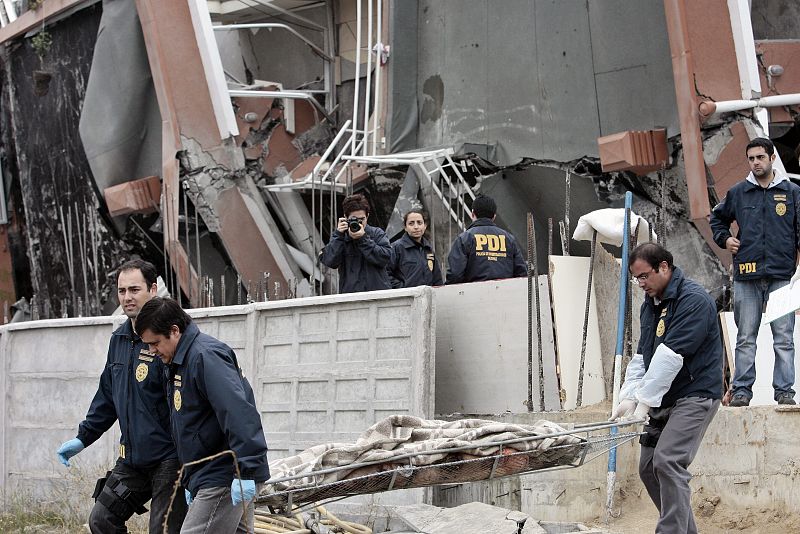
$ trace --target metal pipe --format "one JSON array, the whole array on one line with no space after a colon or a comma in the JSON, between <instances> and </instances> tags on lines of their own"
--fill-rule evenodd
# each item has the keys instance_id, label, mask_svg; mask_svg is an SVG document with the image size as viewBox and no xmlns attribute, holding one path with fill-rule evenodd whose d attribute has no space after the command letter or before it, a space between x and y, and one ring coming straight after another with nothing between
<instances>
[{"instance_id":1,"label":"metal pipe","mask_svg":"<svg viewBox=\"0 0 800 534\"><path fill-rule=\"evenodd\" d=\"M379 127L379 117L383 114L380 107L381 101L381 87L380 83L381 79L381 64L382 50L383 46L381 42L382 36L382 32L383 16L382 12L383 0L376 0L377 8L377 26L376 47L375 78L373 123L372 134L373 138L372 151L372 155L375 155L377 150L377 138ZM371 58L372 49L370 49L370 56Z\"/></svg>"},{"instance_id":2,"label":"metal pipe","mask_svg":"<svg viewBox=\"0 0 800 534\"><path fill-rule=\"evenodd\" d=\"M333 62L333 58L307 38L288 25L280 23L249 23L245 24L238 24L213 26L213 31L223 31L249 29L267 28L270 29L285 29L309 46L313 51L323 59L329 62Z\"/></svg>"},{"instance_id":3,"label":"metal pipe","mask_svg":"<svg viewBox=\"0 0 800 534\"><path fill-rule=\"evenodd\" d=\"M312 207L311 214L312 218L316 218L316 179L320 172L322 166L339 143L347 131L353 121L347 120L326 149L314 167L311 174L311 189ZM330 165L324 176L320 177L320 204L319 235L322 239L322 204L323 198L322 187L324 180L328 177L339 160L340 153ZM317 258L312 258L312 296L316 295L316 284ZM319 253L320 244L317 241L317 232L313 232L312 241L312 247L315 255ZM333 197L334 185L332 182L332 205L333 203Z\"/></svg>"},{"instance_id":4,"label":"metal pipe","mask_svg":"<svg viewBox=\"0 0 800 534\"><path fill-rule=\"evenodd\" d=\"M100 307L99 276L98 251L98 238L99 234L98 225L97 214L95 210L90 210L91 220L92 250L94 282L94 289L93 310L99 313Z\"/></svg>"},{"instance_id":5,"label":"metal pipe","mask_svg":"<svg viewBox=\"0 0 800 534\"><path fill-rule=\"evenodd\" d=\"M195 228L195 240L197 268L198 294L198 301L202 307L202 301L200 284L202 277L202 266L200 244L199 219L200 217L197 207L197 205L193 200Z\"/></svg>"},{"instance_id":6,"label":"metal pipe","mask_svg":"<svg viewBox=\"0 0 800 534\"><path fill-rule=\"evenodd\" d=\"M248 90L229 90L228 92L231 97L252 97L285 98L309 101L326 119L329 123L334 124L332 117L328 113L313 96L314 95L301 91L270 91Z\"/></svg>"},{"instance_id":7,"label":"metal pipe","mask_svg":"<svg viewBox=\"0 0 800 534\"><path fill-rule=\"evenodd\" d=\"M564 228L565 238L563 243L565 256L570 256L570 242L571 238L570 229L570 204L571 174L569 169L567 169L565 179L565 205Z\"/></svg>"},{"instance_id":8,"label":"metal pipe","mask_svg":"<svg viewBox=\"0 0 800 534\"><path fill-rule=\"evenodd\" d=\"M327 148L313 169L312 174L312 179L317 176L322 166L333 151L352 123L352 120L347 120L336 135L331 143ZM331 171L333 164L326 173L325 178Z\"/></svg>"},{"instance_id":9,"label":"metal pipe","mask_svg":"<svg viewBox=\"0 0 800 534\"><path fill-rule=\"evenodd\" d=\"M89 303L88 274L87 266L88 258L86 253L87 251L87 230L88 226L87 221L88 218L86 204L84 203L83 215L79 217L79 211L76 204L76 221L78 225L78 233L79 245L82 252L80 255L82 272L84 295L84 300L88 307ZM79 316L82 316L82 309Z\"/></svg>"},{"instance_id":10,"label":"metal pipe","mask_svg":"<svg viewBox=\"0 0 800 534\"><path fill-rule=\"evenodd\" d=\"M626 310L628 282L628 259L630 240L629 214L632 206L632 194L629 190L625 195L625 205L626 215L623 227L623 240L621 264L617 326L617 337L614 361L613 391L612 398L612 413L618 404L621 381L622 354L624 349L624 331L626 316ZM612 515L617 466L616 461L616 446L609 451L607 475L606 514L607 521ZM615 425L611 430L612 439L618 433Z\"/></svg>"},{"instance_id":11,"label":"metal pipe","mask_svg":"<svg viewBox=\"0 0 800 534\"><path fill-rule=\"evenodd\" d=\"M191 250L189 238L189 223L188 200L186 189L187 182L184 180L182 189L184 209L184 230L186 255L187 277L187 296L190 306L196 305L194 298L193 286L191 276L192 267L190 250Z\"/></svg>"},{"instance_id":12,"label":"metal pipe","mask_svg":"<svg viewBox=\"0 0 800 534\"><path fill-rule=\"evenodd\" d=\"M370 135L369 126L369 109L371 101L372 59L372 52L371 48L372 44L373 22L373 0L367 0L368 9L367 10L368 15L367 22L367 45L366 49L367 55L366 78L365 89L365 104L363 113L364 121L364 142L362 148L362 155L367 155Z\"/></svg>"},{"instance_id":13,"label":"metal pipe","mask_svg":"<svg viewBox=\"0 0 800 534\"><path fill-rule=\"evenodd\" d=\"M361 21L362 13L361 0L356 0L356 43L355 66L353 109L353 128L350 143L351 155L355 155L354 144L358 129L359 98L360 94L360 85L361 41Z\"/></svg>"},{"instance_id":14,"label":"metal pipe","mask_svg":"<svg viewBox=\"0 0 800 534\"><path fill-rule=\"evenodd\" d=\"M584 313L584 318L578 378L578 382L576 402L576 407L582 407L583 382L585 373L585 364L587 341L589 319L592 290L593 274L596 252L597 234L597 230L593 230L590 252L590 264L589 268L586 295L586 301Z\"/></svg>"},{"instance_id":15,"label":"metal pipe","mask_svg":"<svg viewBox=\"0 0 800 534\"><path fill-rule=\"evenodd\" d=\"M528 284L527 289L528 335L528 352L527 356L528 362L527 391L528 389L527 402L527 411L532 413L533 409L533 345L533 309L532 305L533 299L533 270L532 266L533 262L533 244L532 240L533 228L533 218L532 213L528 212L527 217L527 280Z\"/></svg>"},{"instance_id":16,"label":"metal pipe","mask_svg":"<svg viewBox=\"0 0 800 534\"><path fill-rule=\"evenodd\" d=\"M323 31L323 39L326 52L330 55L334 54L335 46L334 32L336 27L333 13L332 2L326 2L326 22L327 26ZM331 114L336 107L336 93L333 78L334 78L333 71L334 64L327 62L323 64L325 90L328 95L326 99L326 108Z\"/></svg>"},{"instance_id":17,"label":"metal pipe","mask_svg":"<svg viewBox=\"0 0 800 534\"><path fill-rule=\"evenodd\" d=\"M699 106L699 112L702 116L707 117L716 114L759 108L776 107L800 105L800 93L773 95L750 100L708 101L701 102Z\"/></svg>"},{"instance_id":18,"label":"metal pipe","mask_svg":"<svg viewBox=\"0 0 800 534\"><path fill-rule=\"evenodd\" d=\"M283 8L269 0L252 0L257 3L274 10L282 14L298 20L303 23L312 27L312 29L319 31L325 31L324 27L311 20L300 15L288 9ZM304 7L315 7L321 3L313 5L302 6Z\"/></svg>"}]
</instances>

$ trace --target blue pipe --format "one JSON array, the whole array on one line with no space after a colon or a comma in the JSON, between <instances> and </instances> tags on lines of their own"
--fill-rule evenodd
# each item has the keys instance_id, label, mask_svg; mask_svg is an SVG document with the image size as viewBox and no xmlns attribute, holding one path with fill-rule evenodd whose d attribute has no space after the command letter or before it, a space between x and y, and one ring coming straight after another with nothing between
<instances>
[{"instance_id":1,"label":"blue pipe","mask_svg":"<svg viewBox=\"0 0 800 534\"><path fill-rule=\"evenodd\" d=\"M625 197L625 211L622 252L618 313L617 326L617 338L615 360L623 354L624 348L625 321L628 284L628 262L630 243L629 215L632 207L632 192L626 192ZM616 473L616 454L617 450L614 446L610 451L608 461L608 474ZM611 427L611 436L616 435L618 431L617 427Z\"/></svg>"}]
</instances>

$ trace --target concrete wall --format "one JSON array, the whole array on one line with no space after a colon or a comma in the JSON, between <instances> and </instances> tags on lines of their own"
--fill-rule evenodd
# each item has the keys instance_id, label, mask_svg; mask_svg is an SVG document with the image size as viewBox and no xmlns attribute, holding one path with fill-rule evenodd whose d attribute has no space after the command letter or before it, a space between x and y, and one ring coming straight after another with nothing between
<instances>
[{"instance_id":1,"label":"concrete wall","mask_svg":"<svg viewBox=\"0 0 800 534\"><path fill-rule=\"evenodd\" d=\"M721 515L730 510L770 510L796 514L800 508L800 495L797 490L800 473L800 444L796 438L800 433L800 408L782 410L772 407L727 408L722 407L709 427L702 445L690 469L694 476L691 485L695 509L707 499L718 497L721 504L720 525L725 518ZM607 453L580 467L506 478L490 482L434 488L433 505L451 507L475 500L520 510L544 521L591 521L604 514L606 493ZM616 507L623 515L630 513L641 517L639 510L644 510L656 519L658 513L638 477L639 445L634 441L619 447L617 457L617 482ZM521 423L532 423L542 416L552 421L570 423L588 423L606 420L610 409L607 403L572 412L519 414L501 419ZM767 529L758 532L787 532L791 530L771 530Z\"/></svg>"},{"instance_id":2,"label":"concrete wall","mask_svg":"<svg viewBox=\"0 0 800 534\"><path fill-rule=\"evenodd\" d=\"M353 441L361 431L390 413L408 413L429 418L433 415L435 321L430 287L377 292L366 295L339 295L189 311L201 329L234 347L240 363L254 390L272 460L320 442ZM68 489L69 506L88 507L88 494L96 476L114 463L119 435L116 427L74 459L75 468L67 470L57 462L55 451L62 441L74 437L97 387L97 381L104 364L109 337L120 318L93 318L39 321L0 327L0 360L3 371L0 383L0 407L3 417L0 427L0 480L6 501L16 495L29 493L40 499L51 499ZM383 497L382 502L401 504L417 501L419 493Z\"/></svg>"},{"instance_id":3,"label":"concrete wall","mask_svg":"<svg viewBox=\"0 0 800 534\"><path fill-rule=\"evenodd\" d=\"M762 407L734 408L722 407L710 426L699 452L690 470L695 474L692 483L693 491L710 497L719 496L724 504L738 508L751 507L790 511L796 513L800 510L800 494L797 490L800 476L800 445L797 438L800 434L800 408L781 410L774 407Z\"/></svg>"}]
</instances>

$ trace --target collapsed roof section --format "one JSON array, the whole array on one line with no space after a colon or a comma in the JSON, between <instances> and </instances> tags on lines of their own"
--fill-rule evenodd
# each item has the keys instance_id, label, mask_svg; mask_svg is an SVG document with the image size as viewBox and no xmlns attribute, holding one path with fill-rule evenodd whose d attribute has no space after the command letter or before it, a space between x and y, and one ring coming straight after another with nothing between
<instances>
[{"instance_id":1,"label":"collapsed roof section","mask_svg":"<svg viewBox=\"0 0 800 534\"><path fill-rule=\"evenodd\" d=\"M44 9L0 15L0 38L8 44L28 31L51 34L53 54L39 54L47 39L18 39L25 47L7 46L9 91L4 95L10 129L5 129L10 172L19 179L22 208L14 203L9 216L38 221L37 205L66 209L52 234L64 233L62 257L81 245L80 236L68 235L69 203L82 194L86 206L101 208L98 260L73 272L38 249L36 230L28 232L33 291L57 300L76 291L92 302L102 300L104 276L120 258L138 253L165 265L170 291L196 306L333 291L335 273L321 271L315 257L337 219L341 196L361 187L373 202L373 223L399 235L399 216L412 205L421 204L430 212L437 253L444 259L454 234L469 222L470 200L479 189L497 197L501 222L524 236L526 212L534 210L535 232L557 236L536 241L539 248L561 241L563 252L586 253L568 239L570 222L594 208L619 205L623 190L636 192L639 212L657 219L670 246L685 248L689 274L716 288L723 276L719 263L706 261L711 250L725 263L726 254L708 241L707 210L745 173L740 151L750 137L772 131L788 171L796 170L797 132L792 94L798 93L797 50L798 25L782 21L782 41L754 40L748 2L624 1L602 3L486 0L467 4L453 0L340 0L106 1L46 0ZM51 188L32 188L52 171L28 163L43 156L20 144L35 117L22 108L30 95L29 110L46 103L80 110L80 135L85 155L71 147L63 154L86 184L55 179ZM600 169L598 138L661 130L660 160ZM80 82L36 97L12 62L25 51L26 71L36 62L56 70L55 60L71 65L55 79L81 71ZM67 24L80 30L87 54L64 47ZM75 120L61 128L63 141L46 140L51 148L76 135ZM67 290L46 287L60 276L70 279ZM62 275L37 275L56 263ZM687 232L688 239L668 241L677 232ZM107 205L88 192L107 193ZM161 178L160 197L151 180Z\"/></svg>"}]
</instances>

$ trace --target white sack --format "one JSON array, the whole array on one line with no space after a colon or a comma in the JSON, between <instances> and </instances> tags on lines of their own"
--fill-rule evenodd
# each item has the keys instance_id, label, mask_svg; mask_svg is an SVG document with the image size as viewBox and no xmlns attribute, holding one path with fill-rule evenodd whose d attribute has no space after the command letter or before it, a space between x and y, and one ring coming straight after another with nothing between
<instances>
[{"instance_id":1,"label":"white sack","mask_svg":"<svg viewBox=\"0 0 800 534\"><path fill-rule=\"evenodd\" d=\"M621 246L623 241L623 235L625 212L623 208L607 208L591 212L580 217L572 237L575 241L591 241L593 230L597 230L597 235L598 242ZM631 211L631 235L632 237L639 223L639 233L637 242L641 244L649 241L650 224L644 219Z\"/></svg>"}]
</instances>

